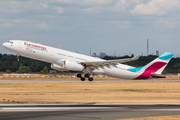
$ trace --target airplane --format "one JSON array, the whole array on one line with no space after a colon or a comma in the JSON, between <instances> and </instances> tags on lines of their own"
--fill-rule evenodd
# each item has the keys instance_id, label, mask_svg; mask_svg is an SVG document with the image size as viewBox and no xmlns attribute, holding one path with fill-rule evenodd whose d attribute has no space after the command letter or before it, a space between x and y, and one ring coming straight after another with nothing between
<instances>
[{"instance_id":1,"label":"airplane","mask_svg":"<svg viewBox=\"0 0 180 120\"><path fill-rule=\"evenodd\" d=\"M139 54L138 56L131 58L125 59L109 60L105 60L85 55L56 48L43 45L38 43L34 43L29 41L19 40L10 40L7 42L3 43L3 46L10 51L14 53L18 56L22 56L46 62L51 63L51 68L60 71L75 71L79 72L76 76L82 80L80 81L84 81L87 77L89 81L93 81L92 74L102 74L116 78L126 79L137 80L141 79L158 78L165 78L166 76L161 74L174 54L169 52L165 52L165 53L148 64L142 67L133 67L128 65L120 64L122 63L137 60L140 56Z\"/></svg>"}]
</instances>

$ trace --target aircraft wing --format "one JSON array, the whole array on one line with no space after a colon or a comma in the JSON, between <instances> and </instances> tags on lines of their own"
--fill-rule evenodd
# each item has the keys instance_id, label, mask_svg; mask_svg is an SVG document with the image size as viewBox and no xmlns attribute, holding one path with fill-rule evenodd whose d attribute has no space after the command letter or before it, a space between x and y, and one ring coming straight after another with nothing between
<instances>
[{"instance_id":1,"label":"aircraft wing","mask_svg":"<svg viewBox=\"0 0 180 120\"><path fill-rule=\"evenodd\" d=\"M87 61L83 62L81 62L79 63L86 67L91 67L89 68L95 69L107 67L110 68L110 66L112 66L116 67L117 64L131 61L137 60L140 56L140 55L137 56L132 58L122 59L112 60L98 61L90 61L92 62L89 61L85 62Z\"/></svg>"}]
</instances>

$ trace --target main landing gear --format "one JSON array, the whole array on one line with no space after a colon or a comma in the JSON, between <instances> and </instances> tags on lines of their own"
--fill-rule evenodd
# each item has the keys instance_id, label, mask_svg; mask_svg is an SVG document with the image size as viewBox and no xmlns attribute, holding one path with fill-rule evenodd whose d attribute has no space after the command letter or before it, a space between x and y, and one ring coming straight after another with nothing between
<instances>
[{"instance_id":1,"label":"main landing gear","mask_svg":"<svg viewBox=\"0 0 180 120\"><path fill-rule=\"evenodd\" d=\"M85 78L88 78L89 81L93 81L93 79L94 78L90 77L89 73L86 73L84 76L84 78L80 73L76 75L78 76L77 77L81 79L81 81L85 81Z\"/></svg>"}]
</instances>

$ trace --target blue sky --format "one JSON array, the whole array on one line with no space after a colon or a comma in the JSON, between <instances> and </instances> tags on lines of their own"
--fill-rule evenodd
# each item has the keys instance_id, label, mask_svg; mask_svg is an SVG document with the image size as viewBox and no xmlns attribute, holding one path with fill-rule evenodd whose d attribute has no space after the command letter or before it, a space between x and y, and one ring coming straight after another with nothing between
<instances>
[{"instance_id":1,"label":"blue sky","mask_svg":"<svg viewBox=\"0 0 180 120\"><path fill-rule=\"evenodd\" d=\"M93 54L95 51L96 53L105 52L109 55L125 55L129 55L133 53L136 55L141 54L146 55L146 42L148 38L150 42L149 53L151 54L158 50L161 54L165 52L173 52L175 55L180 57L180 10L180 0L0 0L0 40L1 44L6 41L13 39L25 40L44 44L49 46L58 47L60 43L62 49L89 55L90 46ZM10 54L10 52L3 47L0 47L1 53L6 53Z\"/></svg>"}]
</instances>

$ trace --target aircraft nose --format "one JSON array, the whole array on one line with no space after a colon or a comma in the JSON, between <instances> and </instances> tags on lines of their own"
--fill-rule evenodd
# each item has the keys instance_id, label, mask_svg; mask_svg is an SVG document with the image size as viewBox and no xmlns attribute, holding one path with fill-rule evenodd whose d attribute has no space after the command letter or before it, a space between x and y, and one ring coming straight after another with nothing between
<instances>
[{"instance_id":1,"label":"aircraft nose","mask_svg":"<svg viewBox=\"0 0 180 120\"><path fill-rule=\"evenodd\" d=\"M10 47L10 45L6 42L2 44L6 49L9 49Z\"/></svg>"},{"instance_id":2,"label":"aircraft nose","mask_svg":"<svg viewBox=\"0 0 180 120\"><path fill-rule=\"evenodd\" d=\"M1 44L5 47L5 43Z\"/></svg>"},{"instance_id":3,"label":"aircraft nose","mask_svg":"<svg viewBox=\"0 0 180 120\"><path fill-rule=\"evenodd\" d=\"M7 47L7 43L6 42L2 44L6 49Z\"/></svg>"}]
</instances>

